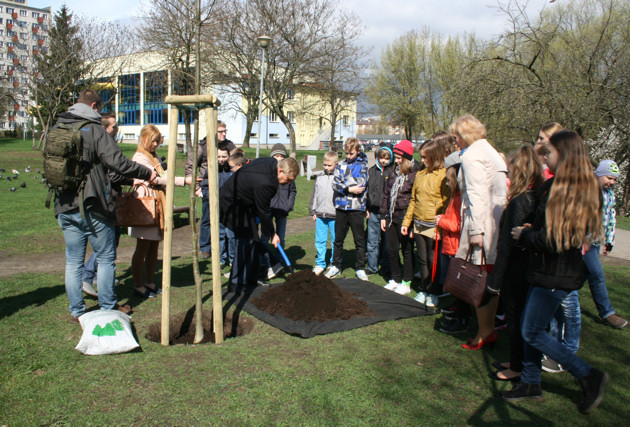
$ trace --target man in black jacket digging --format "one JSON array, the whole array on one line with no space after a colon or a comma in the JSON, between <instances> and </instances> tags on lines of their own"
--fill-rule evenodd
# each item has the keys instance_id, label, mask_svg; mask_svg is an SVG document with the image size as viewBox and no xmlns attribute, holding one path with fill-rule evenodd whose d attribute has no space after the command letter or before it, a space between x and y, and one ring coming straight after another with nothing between
<instances>
[{"instance_id":1,"label":"man in black jacket digging","mask_svg":"<svg viewBox=\"0 0 630 427\"><path fill-rule=\"evenodd\" d=\"M101 309L131 311L128 306L119 307L114 287L115 271L115 200L111 191L111 184L108 169L126 177L153 181L157 175L155 171L131 161L124 156L114 140L101 125L101 117L99 113L102 103L100 96L94 90L88 89L80 94L76 103L67 112L60 115L59 122L74 125L89 120L80 130L83 142L83 160L88 168L83 200L84 216L80 211L81 198L78 190L55 191L55 215L63 232L66 248L65 288L70 302L71 321L78 321L78 317L85 313L86 308L82 293L82 276L87 242L89 241L96 255L99 267L97 279L99 305Z\"/></svg>"},{"instance_id":2,"label":"man in black jacket digging","mask_svg":"<svg viewBox=\"0 0 630 427\"><path fill-rule=\"evenodd\" d=\"M281 241L275 231L271 213L270 203L277 191L279 184L287 184L294 181L298 173L299 168L296 160L289 157L278 162L275 158L259 158L243 166L227 180L220 190L220 222L234 231L237 246L229 282L231 286L239 290L244 286L267 285L258 279L259 271L259 248L260 242L258 226L259 221L263 236L273 236L270 241L275 247Z\"/></svg>"}]
</instances>

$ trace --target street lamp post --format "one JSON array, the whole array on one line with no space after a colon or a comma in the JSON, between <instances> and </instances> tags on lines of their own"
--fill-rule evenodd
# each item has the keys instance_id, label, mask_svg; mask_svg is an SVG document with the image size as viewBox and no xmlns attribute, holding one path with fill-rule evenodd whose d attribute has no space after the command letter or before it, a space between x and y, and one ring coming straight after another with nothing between
<instances>
[{"instance_id":1,"label":"street lamp post","mask_svg":"<svg viewBox=\"0 0 630 427\"><path fill-rule=\"evenodd\" d=\"M259 123L258 132L258 137L256 151L256 158L260 157L259 156L260 148L260 144L262 136L262 103L263 91L264 79L265 57L265 52L271 41L271 37L264 35L260 35L257 39L259 45L262 49L261 76L260 88L259 101L259 110L258 119Z\"/></svg>"}]
</instances>

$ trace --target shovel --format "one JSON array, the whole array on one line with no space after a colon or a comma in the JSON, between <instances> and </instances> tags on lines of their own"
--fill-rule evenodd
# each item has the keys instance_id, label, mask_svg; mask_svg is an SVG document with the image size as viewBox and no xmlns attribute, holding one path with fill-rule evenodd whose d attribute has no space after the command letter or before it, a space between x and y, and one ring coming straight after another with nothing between
<instances>
[{"instance_id":1,"label":"shovel","mask_svg":"<svg viewBox=\"0 0 630 427\"><path fill-rule=\"evenodd\" d=\"M288 257L285 252L280 243L278 243L277 246L277 248L279 252L283 258L287 266L291 273L295 272L294 271L294 269Z\"/></svg>"}]
</instances>

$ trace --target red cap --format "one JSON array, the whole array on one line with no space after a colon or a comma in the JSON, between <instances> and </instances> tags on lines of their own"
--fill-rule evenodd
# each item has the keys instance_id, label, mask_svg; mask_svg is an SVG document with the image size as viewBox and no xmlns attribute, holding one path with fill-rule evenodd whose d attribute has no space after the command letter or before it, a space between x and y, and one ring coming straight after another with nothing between
<instances>
[{"instance_id":1,"label":"red cap","mask_svg":"<svg viewBox=\"0 0 630 427\"><path fill-rule=\"evenodd\" d=\"M412 142L408 140L402 140L396 144L393 150L394 153L400 155L404 158L411 160L413 159L413 154L414 150Z\"/></svg>"}]
</instances>

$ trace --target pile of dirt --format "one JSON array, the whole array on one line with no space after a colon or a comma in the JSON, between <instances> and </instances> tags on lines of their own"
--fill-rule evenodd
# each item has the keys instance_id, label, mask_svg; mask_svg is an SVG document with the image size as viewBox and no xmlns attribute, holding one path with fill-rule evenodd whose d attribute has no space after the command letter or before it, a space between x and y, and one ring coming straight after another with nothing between
<instances>
[{"instance_id":1,"label":"pile of dirt","mask_svg":"<svg viewBox=\"0 0 630 427\"><path fill-rule=\"evenodd\" d=\"M367 303L356 298L351 293L341 290L332 280L322 276L316 276L312 271L308 270L291 274L283 285L271 288L252 301L253 304L261 310L271 314L279 314L294 320L311 321L347 320L355 316L361 316L366 317L374 315L374 311L367 307Z\"/></svg>"}]
</instances>

